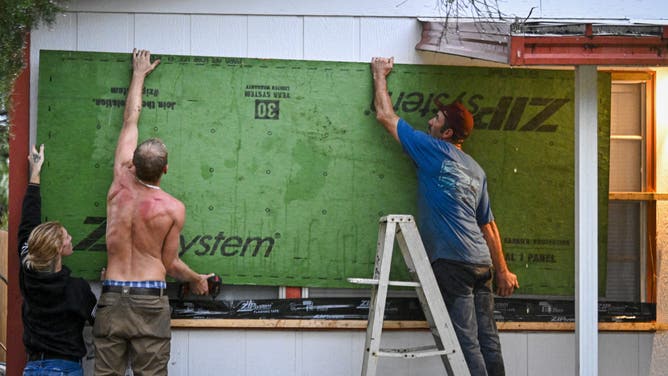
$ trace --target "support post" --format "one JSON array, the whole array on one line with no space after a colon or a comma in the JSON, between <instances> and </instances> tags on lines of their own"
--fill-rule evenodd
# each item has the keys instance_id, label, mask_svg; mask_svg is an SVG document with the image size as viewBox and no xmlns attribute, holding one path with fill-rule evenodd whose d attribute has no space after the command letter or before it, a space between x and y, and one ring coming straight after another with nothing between
<instances>
[{"instance_id":1,"label":"support post","mask_svg":"<svg viewBox=\"0 0 668 376\"><path fill-rule=\"evenodd\" d=\"M597 128L598 130L597 108L598 98L596 65L576 66L575 75L575 204L575 241L576 263L575 267L576 307L576 376L598 376L598 193Z\"/></svg>"},{"instance_id":2,"label":"support post","mask_svg":"<svg viewBox=\"0 0 668 376\"><path fill-rule=\"evenodd\" d=\"M20 376L26 361L26 356L22 339L23 331L21 315L22 300L19 287L19 272L18 241L17 236L20 219L22 199L26 189L28 180L28 164L27 157L29 149L30 108L30 35L25 36L27 41L24 50L25 68L15 81L11 95L11 106L9 110L12 137L9 137L10 164L9 173L9 212L8 235L8 298L7 342L7 365L6 376Z\"/></svg>"}]
</instances>

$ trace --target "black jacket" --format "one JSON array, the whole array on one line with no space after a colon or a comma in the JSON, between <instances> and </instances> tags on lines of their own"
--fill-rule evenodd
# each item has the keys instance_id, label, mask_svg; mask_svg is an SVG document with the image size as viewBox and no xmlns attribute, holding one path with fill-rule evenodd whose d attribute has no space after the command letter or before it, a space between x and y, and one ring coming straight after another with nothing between
<instances>
[{"instance_id":1,"label":"black jacket","mask_svg":"<svg viewBox=\"0 0 668 376\"><path fill-rule=\"evenodd\" d=\"M62 355L68 357L83 357L86 353L82 332L86 320L93 322L93 312L96 302L96 298L87 282L80 278L70 277L71 270L64 265L58 273L40 272L26 269L22 262L28 253L28 239L31 232L41 222L41 199L39 186L30 184L24 197L18 237L20 266L20 288L23 298L22 314L23 324L23 340L27 353L47 353L51 355Z\"/></svg>"}]
</instances>

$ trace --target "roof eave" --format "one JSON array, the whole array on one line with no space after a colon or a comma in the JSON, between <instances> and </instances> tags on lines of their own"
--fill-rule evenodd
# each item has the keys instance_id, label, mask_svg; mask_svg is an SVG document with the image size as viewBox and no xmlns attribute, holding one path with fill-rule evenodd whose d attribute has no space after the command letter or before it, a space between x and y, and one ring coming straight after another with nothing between
<instances>
[{"instance_id":1,"label":"roof eave","mask_svg":"<svg viewBox=\"0 0 668 376\"><path fill-rule=\"evenodd\" d=\"M447 22L432 20L420 20L423 27L422 40L416 45L417 49L467 57L516 66L585 65L668 66L668 25L628 24L603 24L564 22L510 24L505 22L463 22L452 20Z\"/></svg>"}]
</instances>

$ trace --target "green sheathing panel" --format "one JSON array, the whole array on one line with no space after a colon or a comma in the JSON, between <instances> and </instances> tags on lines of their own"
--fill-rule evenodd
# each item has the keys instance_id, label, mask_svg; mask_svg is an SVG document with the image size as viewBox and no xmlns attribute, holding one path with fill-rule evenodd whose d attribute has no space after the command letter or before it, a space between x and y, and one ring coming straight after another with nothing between
<instances>
[{"instance_id":1,"label":"green sheathing panel","mask_svg":"<svg viewBox=\"0 0 668 376\"><path fill-rule=\"evenodd\" d=\"M371 277L375 255L379 217L388 214L416 214L416 177L411 161L376 121L372 103L372 80L368 63L270 60L161 55L162 64L145 81L144 107L140 123L140 138L161 137L170 148L170 164L161 186L187 205L187 220L181 236L181 256L195 271L220 273L226 283L300 286L351 287L346 277ZM574 287L574 72L565 71L397 65L388 80L397 113L419 129L425 128L437 104L460 99L475 113L477 128L464 147L487 171L492 204L511 269L519 275L523 294L572 295ZM122 121L125 97L131 74L131 54L42 51L40 58L38 116L38 142L46 144L47 165L43 173L44 217L61 221L71 233L76 253L65 261L77 274L96 280L105 260L105 194L112 178L113 152ZM600 74L600 239L601 281L605 281L610 75ZM394 278L405 278L405 268L396 252Z\"/></svg>"}]
</instances>

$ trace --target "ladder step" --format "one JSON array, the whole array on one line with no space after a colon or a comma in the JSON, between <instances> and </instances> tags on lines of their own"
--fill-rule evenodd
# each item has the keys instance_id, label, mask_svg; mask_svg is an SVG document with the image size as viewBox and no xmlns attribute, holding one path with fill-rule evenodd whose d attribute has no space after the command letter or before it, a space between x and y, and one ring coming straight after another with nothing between
<instances>
[{"instance_id":1,"label":"ladder step","mask_svg":"<svg viewBox=\"0 0 668 376\"><path fill-rule=\"evenodd\" d=\"M403 349L380 349L374 356L381 357L406 358L419 358L435 356L441 356L455 353L453 351L441 350L434 346L424 346L420 347L411 348Z\"/></svg>"},{"instance_id":2,"label":"ladder step","mask_svg":"<svg viewBox=\"0 0 668 376\"><path fill-rule=\"evenodd\" d=\"M356 284L379 285L379 279L356 278L348 278L348 282ZM413 287L421 287L421 284L419 282L409 281L388 281L388 285L392 286Z\"/></svg>"},{"instance_id":3,"label":"ladder step","mask_svg":"<svg viewBox=\"0 0 668 376\"><path fill-rule=\"evenodd\" d=\"M381 223L394 222L398 223L401 222L403 223L414 222L414 219L412 215L389 215L387 216L381 217L379 221Z\"/></svg>"}]
</instances>

